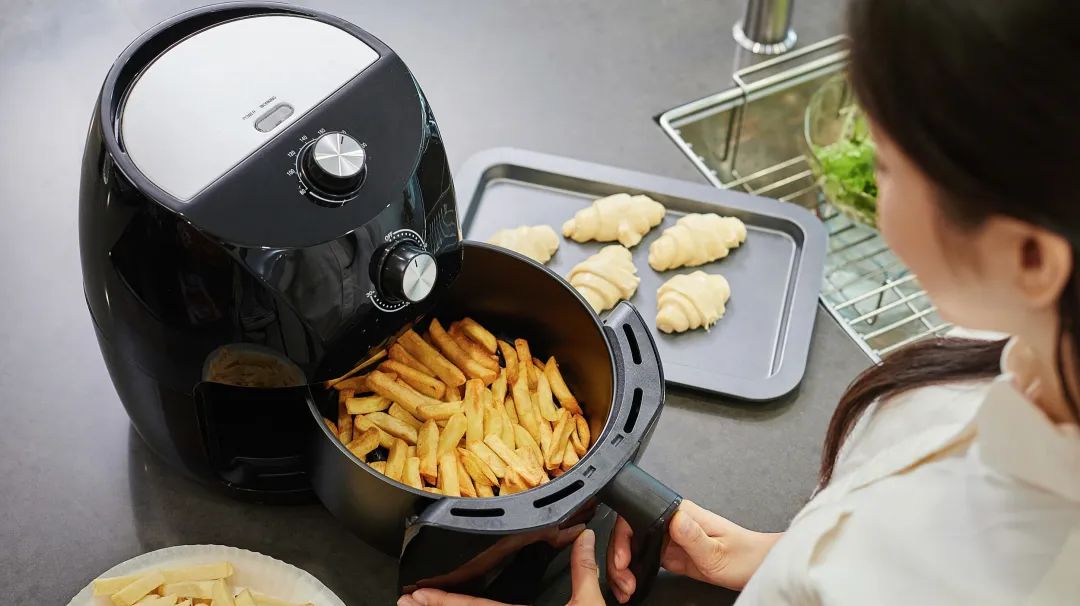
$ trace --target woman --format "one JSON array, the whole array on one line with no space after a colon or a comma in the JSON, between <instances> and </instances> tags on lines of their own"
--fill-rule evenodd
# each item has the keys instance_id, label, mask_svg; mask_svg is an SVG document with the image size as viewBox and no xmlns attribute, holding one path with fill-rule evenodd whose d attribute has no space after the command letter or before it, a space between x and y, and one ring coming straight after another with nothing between
<instances>
[{"instance_id":1,"label":"woman","mask_svg":"<svg viewBox=\"0 0 1080 606\"><path fill-rule=\"evenodd\" d=\"M851 45L850 80L870 120L877 151L879 227L891 248L916 275L944 319L969 328L1015 335L1007 341L935 339L908 346L858 378L842 398L826 435L819 490L782 535L755 533L686 502L674 518L663 565L672 572L742 591L738 604L1080 604L1080 195L1077 188L1080 175L1080 81L1070 71L1080 58L1080 19L1066 1L1039 0L853 0L848 11ZM629 569L629 528L620 520L608 549L607 576L615 598L624 603L636 589ZM604 604L595 575L589 574L592 536L585 533L574 546L574 605ZM484 601L425 590L400 600L406 606L481 605Z\"/></svg>"}]
</instances>

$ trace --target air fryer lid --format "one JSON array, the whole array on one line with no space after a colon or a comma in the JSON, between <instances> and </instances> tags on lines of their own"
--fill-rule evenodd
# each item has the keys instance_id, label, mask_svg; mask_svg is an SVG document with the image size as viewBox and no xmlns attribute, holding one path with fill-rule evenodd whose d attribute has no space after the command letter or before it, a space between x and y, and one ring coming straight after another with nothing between
<instances>
[{"instance_id":1,"label":"air fryer lid","mask_svg":"<svg viewBox=\"0 0 1080 606\"><path fill-rule=\"evenodd\" d=\"M99 114L103 142L113 162L139 192L185 218L195 228L221 242L251 248L305 248L333 240L371 223L394 200L404 196L420 204L414 181L432 117L412 74L394 52L371 34L343 20L309 10L268 3L226 3L188 12L156 26L128 47L113 66L103 86ZM343 133L361 149L341 149L343 154L363 154L362 178L346 197L330 205L314 191L316 178L302 180L307 145L314 151L320 137Z\"/></svg>"},{"instance_id":2,"label":"air fryer lid","mask_svg":"<svg viewBox=\"0 0 1080 606\"><path fill-rule=\"evenodd\" d=\"M375 50L353 35L328 23L298 16L269 14L224 22L189 36L159 55L131 86L120 116L120 136L133 163L151 182L181 202L188 201L292 123L311 111L323 100L375 62L379 56Z\"/></svg>"}]
</instances>

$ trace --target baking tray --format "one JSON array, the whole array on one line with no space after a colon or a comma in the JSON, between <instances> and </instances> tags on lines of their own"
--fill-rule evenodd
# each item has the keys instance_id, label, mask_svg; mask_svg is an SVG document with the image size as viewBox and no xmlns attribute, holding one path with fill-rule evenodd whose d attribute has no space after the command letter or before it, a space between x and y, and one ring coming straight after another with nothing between
<instances>
[{"instance_id":1,"label":"baking tray","mask_svg":"<svg viewBox=\"0 0 1080 606\"><path fill-rule=\"evenodd\" d=\"M821 221L802 207L752 195L556 156L508 148L498 148L479 153L468 160L455 177L463 232L467 239L486 241L498 229L523 225L549 224L560 234L562 223L597 198L620 192L643 193L664 204L668 210L665 220L631 250L641 283L631 301L647 319L656 318L656 289L673 275L700 270L725 275L733 291L724 317L710 329L670 335L653 330L668 383L752 401L766 401L786 395L798 385L804 374L825 260L827 235ZM722 260L699 267L657 273L647 264L648 246L683 214L710 212L740 217L747 225L748 240ZM547 266L564 277L572 267L609 243L591 242L580 244L561 237L560 248Z\"/></svg>"}]
</instances>

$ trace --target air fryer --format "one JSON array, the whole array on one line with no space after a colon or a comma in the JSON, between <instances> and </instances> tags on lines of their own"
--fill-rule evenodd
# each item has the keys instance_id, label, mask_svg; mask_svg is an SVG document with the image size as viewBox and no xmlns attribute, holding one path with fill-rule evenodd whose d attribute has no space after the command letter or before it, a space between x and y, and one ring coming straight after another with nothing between
<instances>
[{"instance_id":1,"label":"air fryer","mask_svg":"<svg viewBox=\"0 0 1080 606\"><path fill-rule=\"evenodd\" d=\"M437 126L419 86L393 50L351 23L307 9L264 3L233 3L200 8L160 24L130 45L109 71L93 114L84 155L80 200L80 241L86 299L109 373L137 432L164 460L211 486L237 496L271 503L319 498L346 526L371 544L400 559L398 589L437 586L514 602L532 601L543 585L547 568L564 547L557 530L589 519L602 503L631 521L640 598L657 572L667 524L681 499L634 465L657 419L665 397L660 363L648 329L630 303L621 303L601 322L577 292L553 272L518 255L485 244L462 243L447 160ZM403 329L437 316L452 319L468 314L505 336L527 337L539 353L556 356L573 391L582 401L597 440L574 469L530 491L487 499L439 498L386 478L356 459L321 422L323 415L337 418L336 398L321 385L340 376Z\"/></svg>"}]
</instances>

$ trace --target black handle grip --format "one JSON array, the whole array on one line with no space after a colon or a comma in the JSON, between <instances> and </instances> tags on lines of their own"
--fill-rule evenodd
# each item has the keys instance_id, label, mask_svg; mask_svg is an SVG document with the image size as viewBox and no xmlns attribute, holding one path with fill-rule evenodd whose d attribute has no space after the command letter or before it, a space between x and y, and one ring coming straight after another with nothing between
<instances>
[{"instance_id":1,"label":"black handle grip","mask_svg":"<svg viewBox=\"0 0 1080 606\"><path fill-rule=\"evenodd\" d=\"M671 519L682 501L682 497L644 471L631 461L620 471L602 493L602 500L628 522L632 529L630 570L636 578L636 589L629 603L638 604L648 593L659 571L662 553L668 539Z\"/></svg>"}]
</instances>

